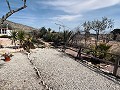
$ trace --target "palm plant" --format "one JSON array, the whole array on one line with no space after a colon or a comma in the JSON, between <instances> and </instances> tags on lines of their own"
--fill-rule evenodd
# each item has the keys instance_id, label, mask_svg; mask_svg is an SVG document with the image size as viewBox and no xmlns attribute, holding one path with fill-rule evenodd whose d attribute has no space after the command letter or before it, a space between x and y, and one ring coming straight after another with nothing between
<instances>
[{"instance_id":1,"label":"palm plant","mask_svg":"<svg viewBox=\"0 0 120 90\"><path fill-rule=\"evenodd\" d=\"M20 45L21 47L25 38L25 31L20 30L19 32L18 30L17 37L17 38L20 42Z\"/></svg>"},{"instance_id":2,"label":"palm plant","mask_svg":"<svg viewBox=\"0 0 120 90\"><path fill-rule=\"evenodd\" d=\"M12 45L13 43L16 47L17 35L17 31L13 30L15 31L13 31L9 34L11 34Z\"/></svg>"}]
</instances>

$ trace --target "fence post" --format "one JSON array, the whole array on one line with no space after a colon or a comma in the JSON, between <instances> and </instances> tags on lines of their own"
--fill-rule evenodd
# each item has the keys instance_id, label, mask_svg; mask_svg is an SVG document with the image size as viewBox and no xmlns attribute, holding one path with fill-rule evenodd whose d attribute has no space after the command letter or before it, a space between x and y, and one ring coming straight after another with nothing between
<instances>
[{"instance_id":1,"label":"fence post","mask_svg":"<svg viewBox=\"0 0 120 90\"><path fill-rule=\"evenodd\" d=\"M120 55L115 61L114 67L113 74L115 77L117 75L118 65L119 59L120 61Z\"/></svg>"},{"instance_id":2,"label":"fence post","mask_svg":"<svg viewBox=\"0 0 120 90\"><path fill-rule=\"evenodd\" d=\"M81 53L82 49L81 51L82 48L80 46L78 53L77 54L77 58L78 56L81 60Z\"/></svg>"}]
</instances>

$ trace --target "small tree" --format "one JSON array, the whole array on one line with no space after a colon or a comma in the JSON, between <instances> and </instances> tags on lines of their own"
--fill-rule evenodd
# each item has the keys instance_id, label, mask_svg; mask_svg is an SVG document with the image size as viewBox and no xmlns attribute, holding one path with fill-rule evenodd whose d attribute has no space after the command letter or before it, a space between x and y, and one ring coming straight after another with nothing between
<instances>
[{"instance_id":1,"label":"small tree","mask_svg":"<svg viewBox=\"0 0 120 90\"><path fill-rule=\"evenodd\" d=\"M90 23L88 26L88 27L96 32L96 38L95 42L96 46L96 48L99 40L99 36L100 32L106 29L110 29L113 28L113 21L112 20L105 17L103 17L101 21L99 20L95 20L91 22Z\"/></svg>"},{"instance_id":2,"label":"small tree","mask_svg":"<svg viewBox=\"0 0 120 90\"><path fill-rule=\"evenodd\" d=\"M47 29L44 27L42 27L39 31L39 37L42 38L43 38L43 36L47 33Z\"/></svg>"},{"instance_id":3,"label":"small tree","mask_svg":"<svg viewBox=\"0 0 120 90\"><path fill-rule=\"evenodd\" d=\"M89 38L90 34L90 28L91 30L90 25L91 24L88 20L88 22L84 22L82 26L83 26L84 30L84 34L85 44L85 48L87 44L87 39Z\"/></svg>"},{"instance_id":4,"label":"small tree","mask_svg":"<svg viewBox=\"0 0 120 90\"><path fill-rule=\"evenodd\" d=\"M52 29L50 28L48 28L48 32L51 33Z\"/></svg>"}]
</instances>

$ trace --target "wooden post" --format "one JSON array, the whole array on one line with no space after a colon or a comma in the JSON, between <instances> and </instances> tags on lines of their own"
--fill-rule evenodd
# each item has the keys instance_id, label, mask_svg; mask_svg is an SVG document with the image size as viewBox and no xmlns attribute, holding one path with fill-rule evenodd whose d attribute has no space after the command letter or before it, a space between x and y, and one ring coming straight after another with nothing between
<instances>
[{"instance_id":1,"label":"wooden post","mask_svg":"<svg viewBox=\"0 0 120 90\"><path fill-rule=\"evenodd\" d=\"M118 65L119 59L120 61L120 55L115 61L114 67L113 74L115 77L117 75Z\"/></svg>"},{"instance_id":2,"label":"wooden post","mask_svg":"<svg viewBox=\"0 0 120 90\"><path fill-rule=\"evenodd\" d=\"M82 48L80 46L78 53L77 54L77 58L80 58L81 60L81 54Z\"/></svg>"}]
</instances>

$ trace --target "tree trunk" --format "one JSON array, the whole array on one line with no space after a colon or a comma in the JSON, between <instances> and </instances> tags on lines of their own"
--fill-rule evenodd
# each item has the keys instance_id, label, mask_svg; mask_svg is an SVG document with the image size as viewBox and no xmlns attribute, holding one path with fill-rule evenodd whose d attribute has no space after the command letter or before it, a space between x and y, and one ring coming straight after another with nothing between
<instances>
[{"instance_id":1,"label":"tree trunk","mask_svg":"<svg viewBox=\"0 0 120 90\"><path fill-rule=\"evenodd\" d=\"M85 37L85 48L87 45L87 39Z\"/></svg>"},{"instance_id":2,"label":"tree trunk","mask_svg":"<svg viewBox=\"0 0 120 90\"><path fill-rule=\"evenodd\" d=\"M95 42L96 48L98 47L99 35L99 30L96 30L96 38Z\"/></svg>"}]
</instances>

